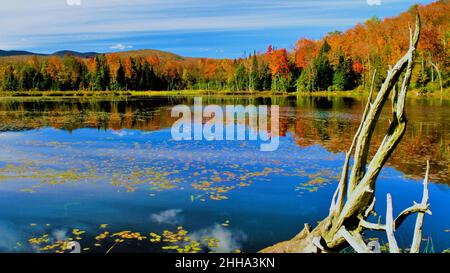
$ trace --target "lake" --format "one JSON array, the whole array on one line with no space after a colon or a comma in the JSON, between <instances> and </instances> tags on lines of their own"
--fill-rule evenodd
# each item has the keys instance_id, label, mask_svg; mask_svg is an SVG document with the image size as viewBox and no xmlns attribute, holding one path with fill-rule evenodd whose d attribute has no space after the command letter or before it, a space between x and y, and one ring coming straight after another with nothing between
<instances>
[{"instance_id":1,"label":"lake","mask_svg":"<svg viewBox=\"0 0 450 273\"><path fill-rule=\"evenodd\" d=\"M358 98L296 97L235 97L203 96L203 104L280 105L280 145L276 152L260 152L258 141L173 141L170 128L175 119L170 116L172 106L180 104L192 105L195 98L178 96L162 97L133 97L117 99L71 98L0 98L0 252L61 252L69 240L78 241L85 252L255 252L280 241L290 239L302 229L304 223L313 224L326 216L344 160L344 151L349 147L358 125L366 100ZM441 252L450 247L450 144L450 102L445 100L408 99L406 109L409 122L407 131L401 143L378 178L376 212L384 220L386 193L392 193L395 214L422 198L422 184L427 158L431 161L430 205L433 215L425 217L423 251ZM406 248L411 243L415 217L410 217L396 234L399 247ZM391 111L386 108L375 131L373 151L381 140L388 126ZM369 233L368 237L377 237L382 244L388 242L382 233Z\"/></svg>"}]
</instances>

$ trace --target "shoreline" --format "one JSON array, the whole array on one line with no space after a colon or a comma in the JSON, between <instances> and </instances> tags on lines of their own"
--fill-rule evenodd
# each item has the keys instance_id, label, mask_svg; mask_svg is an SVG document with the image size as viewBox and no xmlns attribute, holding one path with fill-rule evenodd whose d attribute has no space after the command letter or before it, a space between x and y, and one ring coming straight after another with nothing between
<instances>
[{"instance_id":1,"label":"shoreline","mask_svg":"<svg viewBox=\"0 0 450 273\"><path fill-rule=\"evenodd\" d=\"M298 96L309 97L359 97L364 98L368 96L370 92L353 90L347 91L327 91L305 92L283 92L261 91L217 91L195 90L178 90L174 91L0 91L0 99L5 98L102 98L138 97L175 96L223 96L246 97L273 97L271 96L284 97ZM450 89L445 89L442 95L439 91L426 94L420 94L417 89L409 91L407 95L408 98L426 99L441 99L450 100Z\"/></svg>"}]
</instances>

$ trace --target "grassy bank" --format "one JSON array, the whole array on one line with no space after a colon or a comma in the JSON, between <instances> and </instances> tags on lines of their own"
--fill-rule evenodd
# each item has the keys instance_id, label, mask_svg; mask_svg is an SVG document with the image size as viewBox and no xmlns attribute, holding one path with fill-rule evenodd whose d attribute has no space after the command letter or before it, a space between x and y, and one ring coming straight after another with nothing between
<instances>
[{"instance_id":1,"label":"grassy bank","mask_svg":"<svg viewBox=\"0 0 450 273\"><path fill-rule=\"evenodd\" d=\"M80 91L0 91L0 98L17 97L63 97L67 98L76 97L96 97L94 98L123 97L150 96L205 96L209 95L232 96L261 96L265 97L274 96L311 96L334 97L367 97L369 92L356 90L346 91L320 91L308 93L306 92L289 92L255 91L256 92L246 91L218 91L196 90L155 91ZM408 97L419 98L437 98L450 99L450 90L448 87L443 93L437 92L422 94L417 90L410 90L408 93Z\"/></svg>"}]
</instances>

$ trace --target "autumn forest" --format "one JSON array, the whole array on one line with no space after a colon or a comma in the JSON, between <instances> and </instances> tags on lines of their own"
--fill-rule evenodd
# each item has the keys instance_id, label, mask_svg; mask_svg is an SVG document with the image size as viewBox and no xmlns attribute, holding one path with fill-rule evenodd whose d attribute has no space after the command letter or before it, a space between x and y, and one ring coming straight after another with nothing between
<instances>
[{"instance_id":1,"label":"autumn forest","mask_svg":"<svg viewBox=\"0 0 450 273\"><path fill-rule=\"evenodd\" d=\"M408 32L408 23L413 21L414 10L419 9L423 22L422 33L418 50L417 64L414 69L412 79L412 87L423 93L434 92L448 87L450 54L448 43L450 36L450 5L448 1L438 1L428 5L414 7L397 17L380 20L375 17L344 32L330 32L322 40L299 39L291 49L279 48L270 44L265 52L254 52L237 59L216 59L183 57L165 52L147 50L102 54L90 57L79 57L68 54L61 56L17 56L0 58L0 89L5 91L52 90L64 91L69 90L111 91L128 90L219 90L241 91L310 92L314 91L368 89L375 69L376 73L375 84L381 84L389 67L407 50L409 41Z\"/></svg>"}]
</instances>

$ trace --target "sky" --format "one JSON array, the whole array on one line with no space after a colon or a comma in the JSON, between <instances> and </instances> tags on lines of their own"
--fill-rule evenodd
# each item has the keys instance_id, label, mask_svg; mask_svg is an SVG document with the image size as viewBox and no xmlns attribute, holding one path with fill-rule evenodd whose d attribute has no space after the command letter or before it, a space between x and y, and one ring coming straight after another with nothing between
<instances>
[{"instance_id":1,"label":"sky","mask_svg":"<svg viewBox=\"0 0 450 273\"><path fill-rule=\"evenodd\" d=\"M254 51L264 52L269 44L279 48L283 47L291 49L298 38L305 37L315 39L321 38L330 31L347 29L374 16L382 18L395 16L406 10L415 3L424 4L434 2L429 0L265 0L13 0L0 0L0 50L26 50L42 53L50 53L61 50L72 50L84 52L94 51L103 53L127 50L148 49L157 49L192 57L237 58Z\"/></svg>"}]
</instances>

